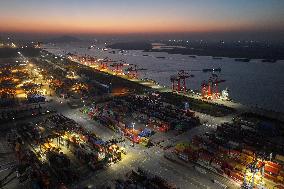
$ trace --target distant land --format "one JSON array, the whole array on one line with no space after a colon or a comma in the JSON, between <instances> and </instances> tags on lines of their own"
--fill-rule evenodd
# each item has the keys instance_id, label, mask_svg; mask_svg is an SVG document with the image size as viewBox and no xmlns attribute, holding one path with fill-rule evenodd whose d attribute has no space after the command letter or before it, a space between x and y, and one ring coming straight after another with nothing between
<instances>
[{"instance_id":1,"label":"distant land","mask_svg":"<svg viewBox=\"0 0 284 189\"><path fill-rule=\"evenodd\" d=\"M108 46L106 47L108 48L124 50L145 50L143 51L151 50L152 48L152 47L151 43L145 42L122 42L120 43L115 43Z\"/></svg>"},{"instance_id":2,"label":"distant land","mask_svg":"<svg viewBox=\"0 0 284 189\"><path fill-rule=\"evenodd\" d=\"M194 42L189 43L187 42L171 42L165 41L161 42L168 47L173 47L171 48L153 48L152 43L148 42L127 42L115 43L107 46L108 48L124 50L142 50L146 52L166 52L170 54L174 54L193 55L201 56L224 57L235 58L237 61L243 61L239 59L245 59L245 61L252 59L261 59L265 62L275 62L278 60L284 60L284 48L283 44L274 45L270 45L259 43L246 43L248 42L230 43L226 44L222 42L218 43Z\"/></svg>"},{"instance_id":3,"label":"distant land","mask_svg":"<svg viewBox=\"0 0 284 189\"><path fill-rule=\"evenodd\" d=\"M76 42L80 42L82 41L78 38L71 36L63 35L65 36L56 37L58 38L47 39L42 42L46 43L61 43Z\"/></svg>"}]
</instances>

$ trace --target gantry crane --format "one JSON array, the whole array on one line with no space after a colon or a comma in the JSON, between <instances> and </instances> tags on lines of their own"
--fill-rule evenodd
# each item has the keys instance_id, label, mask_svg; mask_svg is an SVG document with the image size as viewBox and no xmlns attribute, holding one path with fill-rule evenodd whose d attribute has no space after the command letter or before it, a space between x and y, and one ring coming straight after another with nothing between
<instances>
[{"instance_id":1,"label":"gantry crane","mask_svg":"<svg viewBox=\"0 0 284 189\"><path fill-rule=\"evenodd\" d=\"M186 79L189 78L194 77L194 75L188 73L184 70L180 70L177 75L170 76L172 77L170 79L172 83L172 91L175 91L179 92L183 91L185 94L186 90ZM176 82L178 83L175 83Z\"/></svg>"},{"instance_id":2,"label":"gantry crane","mask_svg":"<svg viewBox=\"0 0 284 189\"><path fill-rule=\"evenodd\" d=\"M124 62L119 62L121 63L114 63L111 65L109 66L114 67L114 70L113 70L116 76L117 75L123 75L124 73L123 74L123 69L121 69L125 66L134 65L132 64L128 64Z\"/></svg>"},{"instance_id":3,"label":"gantry crane","mask_svg":"<svg viewBox=\"0 0 284 189\"><path fill-rule=\"evenodd\" d=\"M175 92L175 91L179 91L180 90L175 87L180 86L180 78L176 75L172 75L170 78L170 79L172 83L172 91ZM178 84L174 83L177 82L178 82Z\"/></svg>"},{"instance_id":4,"label":"gantry crane","mask_svg":"<svg viewBox=\"0 0 284 189\"><path fill-rule=\"evenodd\" d=\"M180 70L178 73L178 75L181 81L178 83L183 85L181 86L179 86L179 91L183 90L184 94L185 93L187 88L186 87L186 80L187 78L191 78L195 76L193 74L189 74L189 73L183 70Z\"/></svg>"},{"instance_id":5,"label":"gantry crane","mask_svg":"<svg viewBox=\"0 0 284 189\"><path fill-rule=\"evenodd\" d=\"M205 73L210 72L214 73L217 72L221 72L221 68L211 69L210 67L209 69L205 69L189 70L180 70L177 75L173 75L170 79L172 83L172 90L180 92L181 91L186 92L187 88L186 87L186 79L189 78L194 77L194 75L188 73L191 72L201 72ZM206 96L211 94L212 93L211 90L212 86L208 84L208 82L212 83L214 81L210 80L207 82L204 81L202 84L202 96ZM216 82L216 86L218 84L217 80ZM204 92L207 91L206 93Z\"/></svg>"},{"instance_id":6,"label":"gantry crane","mask_svg":"<svg viewBox=\"0 0 284 189\"><path fill-rule=\"evenodd\" d=\"M113 63L117 62L110 59L107 57L105 58L104 59L100 61L99 70L107 70L108 69L108 65L109 63Z\"/></svg>"},{"instance_id":7,"label":"gantry crane","mask_svg":"<svg viewBox=\"0 0 284 189\"><path fill-rule=\"evenodd\" d=\"M96 58L95 58L91 56L89 56L87 60L89 64L89 65L93 65L95 64L98 65L96 64L97 62Z\"/></svg>"},{"instance_id":8,"label":"gantry crane","mask_svg":"<svg viewBox=\"0 0 284 189\"><path fill-rule=\"evenodd\" d=\"M218 90L218 84L221 83L225 82L227 80L219 80L218 75L214 74L212 74L212 75L207 82L205 81L202 82L201 87L201 92L202 98L209 99L216 99L220 97L220 94Z\"/></svg>"},{"instance_id":9,"label":"gantry crane","mask_svg":"<svg viewBox=\"0 0 284 189\"><path fill-rule=\"evenodd\" d=\"M220 93L218 88L218 84L221 83L225 82L227 80L219 80L218 75L216 74L212 74L212 80L211 78L212 82L212 97L216 99L220 97Z\"/></svg>"},{"instance_id":10,"label":"gantry crane","mask_svg":"<svg viewBox=\"0 0 284 189\"><path fill-rule=\"evenodd\" d=\"M201 94L202 98L207 98L207 96L211 96L211 89L210 82L212 82L211 79L211 78L206 82L204 79L201 85Z\"/></svg>"},{"instance_id":11,"label":"gantry crane","mask_svg":"<svg viewBox=\"0 0 284 189\"><path fill-rule=\"evenodd\" d=\"M137 68L137 65L133 65L135 66L132 66L126 69L125 70L128 77L128 78L133 79L138 79L138 71L141 71L146 70L148 69L141 68Z\"/></svg>"}]
</instances>

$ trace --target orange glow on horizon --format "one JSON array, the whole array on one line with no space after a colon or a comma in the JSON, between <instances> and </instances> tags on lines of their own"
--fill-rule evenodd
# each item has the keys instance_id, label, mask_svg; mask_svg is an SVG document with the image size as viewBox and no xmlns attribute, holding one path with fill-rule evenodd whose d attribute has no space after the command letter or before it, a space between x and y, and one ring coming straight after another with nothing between
<instances>
[{"instance_id":1,"label":"orange glow on horizon","mask_svg":"<svg viewBox=\"0 0 284 189\"><path fill-rule=\"evenodd\" d=\"M269 1L259 3L259 0L241 1L228 0L221 3L217 3L211 0L196 1L188 0L172 1L158 0L154 1L146 0L142 1L132 0L125 0L121 1L115 0L100 1L92 0L84 0L80 1L70 0L52 0L48 1L22 0L2 0L0 8L0 32L45 33L68 33L89 34L94 33L111 34L150 33L189 33L241 31L263 31L274 30L280 32L282 31L283 23L282 8L284 3L279 1L275 2Z\"/></svg>"},{"instance_id":2,"label":"orange glow on horizon","mask_svg":"<svg viewBox=\"0 0 284 189\"><path fill-rule=\"evenodd\" d=\"M0 21L0 25L5 26L0 29L0 31L5 32L51 33L90 33L117 34L140 33L175 33L198 32L211 32L226 31L239 30L245 27L249 24L231 22L230 24L226 23L222 24L218 24L214 22L210 21L205 22L202 20L190 20L187 22L183 20L167 19L169 20L152 20L149 23L149 18L145 18L137 20L126 19L121 21L114 20L109 18L102 19L100 20L82 19L79 18L70 20L71 19L58 18L58 19L51 17L48 19L41 20L33 19L28 20L23 20L15 18L4 19Z\"/></svg>"}]
</instances>

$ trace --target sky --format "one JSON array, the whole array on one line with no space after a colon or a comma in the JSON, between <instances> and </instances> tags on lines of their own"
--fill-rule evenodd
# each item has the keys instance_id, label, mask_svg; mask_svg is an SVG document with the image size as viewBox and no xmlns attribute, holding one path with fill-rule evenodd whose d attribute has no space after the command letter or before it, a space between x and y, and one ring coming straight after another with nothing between
<instances>
[{"instance_id":1,"label":"sky","mask_svg":"<svg viewBox=\"0 0 284 189\"><path fill-rule=\"evenodd\" d=\"M103 34L119 34L142 33L187 33L246 32L274 32L283 34L284 28L284 0L0 0L0 32L50 33Z\"/></svg>"}]
</instances>

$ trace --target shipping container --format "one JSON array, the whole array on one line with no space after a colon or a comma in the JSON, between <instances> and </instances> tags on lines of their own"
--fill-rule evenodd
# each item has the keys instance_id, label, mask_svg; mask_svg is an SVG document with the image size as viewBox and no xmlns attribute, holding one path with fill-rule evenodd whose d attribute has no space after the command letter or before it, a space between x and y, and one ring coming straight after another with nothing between
<instances>
[{"instance_id":1,"label":"shipping container","mask_svg":"<svg viewBox=\"0 0 284 189\"><path fill-rule=\"evenodd\" d=\"M268 166L270 165L265 165L265 169L264 167L265 172L275 174L273 175L278 175L279 173L279 169L275 168L277 167Z\"/></svg>"}]
</instances>

